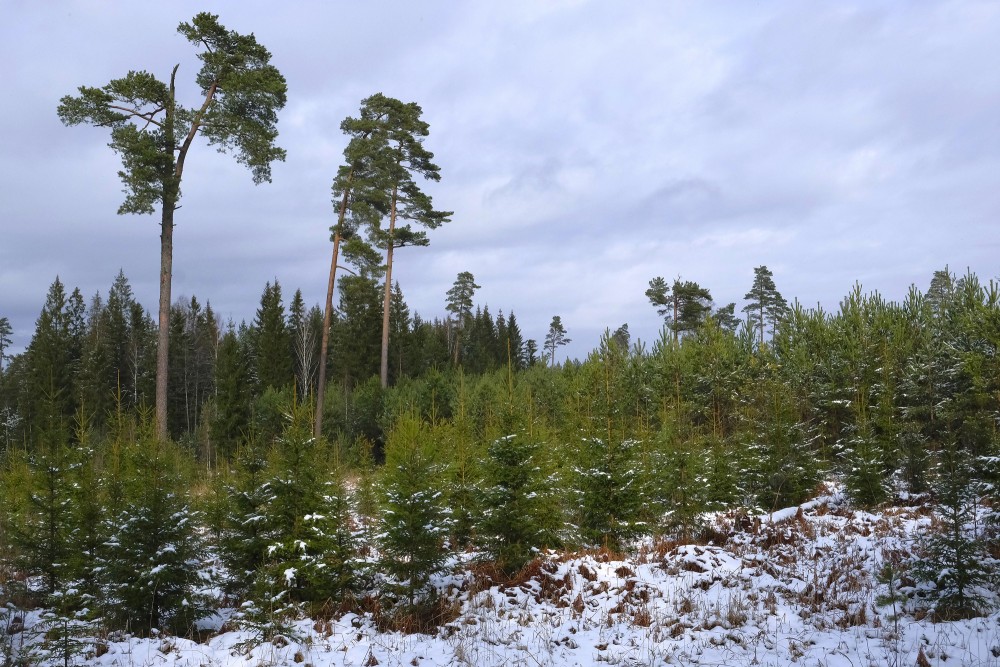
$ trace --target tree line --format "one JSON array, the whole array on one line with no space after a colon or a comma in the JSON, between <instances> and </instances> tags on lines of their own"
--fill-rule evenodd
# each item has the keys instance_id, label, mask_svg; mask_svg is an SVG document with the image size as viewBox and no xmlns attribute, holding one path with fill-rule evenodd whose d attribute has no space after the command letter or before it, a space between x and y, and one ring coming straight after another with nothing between
<instances>
[{"instance_id":1,"label":"tree line","mask_svg":"<svg viewBox=\"0 0 1000 667\"><path fill-rule=\"evenodd\" d=\"M176 301L170 309L170 377L167 407L168 434L211 464L230 455L248 431L274 421L290 398L311 402L317 394L321 366L337 390L326 395L327 410L321 434L333 439L341 428L343 398L378 374L382 365L380 320L383 309L383 287L374 276L345 275L339 279L339 302L332 314L326 336L331 353L324 365L321 354L325 317L318 305L307 306L299 289L287 303L278 280L265 284L255 316L248 322L220 322L209 301L202 305L196 296ZM92 432L103 436L118 410L135 413L152 407L155 395L156 326L148 312L136 300L126 276L120 271L106 295L98 293L86 301L78 288L69 290L58 277L50 286L27 349L19 355L2 354L8 365L0 370L0 434L4 448L32 448L52 419L70 422L83 413ZM509 365L517 371L538 362L534 340L525 340L514 312L492 314L488 305L456 307L449 290L447 316L428 320L412 313L397 282L390 293L390 328L392 335L386 363L390 384L458 367L476 375Z\"/></svg>"}]
</instances>

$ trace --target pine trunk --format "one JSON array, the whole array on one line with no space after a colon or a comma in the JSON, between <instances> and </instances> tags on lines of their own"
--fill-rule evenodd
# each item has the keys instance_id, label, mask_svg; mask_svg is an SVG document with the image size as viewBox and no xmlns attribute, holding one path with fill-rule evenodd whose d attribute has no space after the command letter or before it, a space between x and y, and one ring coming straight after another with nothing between
<instances>
[{"instance_id":1,"label":"pine trunk","mask_svg":"<svg viewBox=\"0 0 1000 667\"><path fill-rule=\"evenodd\" d=\"M167 416L169 357L169 326L172 272L172 245L174 222L174 213L180 192L180 185L187 153L201 126L201 122L214 97L218 84L213 82L207 91L203 105L193 120L184 141L177 149L177 155L172 174L166 177L163 183L161 226L161 253L159 323L156 376L155 417L157 438L163 442L168 438ZM164 130L168 147L174 145L175 105L175 79L179 65L175 65L171 74L168 105L165 114Z\"/></svg>"},{"instance_id":2,"label":"pine trunk","mask_svg":"<svg viewBox=\"0 0 1000 667\"><path fill-rule=\"evenodd\" d=\"M169 341L172 261L172 254L175 202L165 198L162 209L161 224L161 257L159 303L155 406L156 433L159 440L166 440L168 436L167 421L167 402L169 359Z\"/></svg>"},{"instance_id":3,"label":"pine trunk","mask_svg":"<svg viewBox=\"0 0 1000 667\"><path fill-rule=\"evenodd\" d=\"M342 238L343 226L354 173L353 168L348 176L345 188L339 208L337 225L334 232L333 251L325 305L317 386L317 404L315 414L314 437L321 438L322 430L323 409L325 398L326 376L330 327L332 322L333 294L335 287L335 278L339 257L339 248Z\"/></svg>"},{"instance_id":4,"label":"pine trunk","mask_svg":"<svg viewBox=\"0 0 1000 667\"><path fill-rule=\"evenodd\" d=\"M380 375L381 385L384 390L388 385L388 352L391 298L391 283L392 262L394 246L394 231L396 216L397 194L396 186L394 186L392 194L386 256L386 267L383 312L382 339L381 344L381 360Z\"/></svg>"},{"instance_id":5,"label":"pine trunk","mask_svg":"<svg viewBox=\"0 0 1000 667\"><path fill-rule=\"evenodd\" d=\"M314 436L318 439L322 434L323 412L325 398L326 376L330 328L332 323L333 295L335 284L335 278L339 255L339 248L342 238L338 229L334 236L331 266L329 275L327 295L325 305L316 395L317 401L315 413ZM348 195L344 195L344 204Z\"/></svg>"}]
</instances>

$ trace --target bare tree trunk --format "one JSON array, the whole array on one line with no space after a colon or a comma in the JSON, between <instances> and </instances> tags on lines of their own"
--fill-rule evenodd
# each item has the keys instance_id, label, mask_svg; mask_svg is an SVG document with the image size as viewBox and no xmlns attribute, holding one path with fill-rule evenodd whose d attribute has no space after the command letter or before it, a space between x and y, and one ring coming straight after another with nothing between
<instances>
[{"instance_id":1,"label":"bare tree trunk","mask_svg":"<svg viewBox=\"0 0 1000 667\"><path fill-rule=\"evenodd\" d=\"M348 184L345 189L339 209L337 225L334 232L332 257L324 314L316 394L316 404L314 428L314 437L319 438L322 434L323 411L325 398L327 361L328 357L329 335L332 320L333 298L336 271L339 259L339 249L342 238L343 222L346 215L346 210L350 192L350 184L354 173L353 170L348 176Z\"/></svg>"},{"instance_id":2,"label":"bare tree trunk","mask_svg":"<svg viewBox=\"0 0 1000 667\"><path fill-rule=\"evenodd\" d=\"M201 126L202 120L211 103L218 86L217 82L213 82L208 89L202 107L195 116L181 146L177 147L177 157L172 176L166 179L163 185L161 228L161 256L159 322L156 379L155 417L156 421L156 434L159 440L166 440L168 436L167 421L167 397L169 362L169 323L172 273L173 221L180 190L180 185L187 153ZM164 126L168 145L174 145L175 99L175 78L179 65L175 65L171 74L168 106L166 110Z\"/></svg>"},{"instance_id":3,"label":"bare tree trunk","mask_svg":"<svg viewBox=\"0 0 1000 667\"><path fill-rule=\"evenodd\" d=\"M765 315L764 304L764 298L762 294L758 297L760 300L760 320L759 324L760 336L760 346L763 347L764 343L764 319Z\"/></svg>"},{"instance_id":4,"label":"bare tree trunk","mask_svg":"<svg viewBox=\"0 0 1000 667\"><path fill-rule=\"evenodd\" d=\"M322 334L316 395L317 402L315 412L314 436L319 438L322 433L323 410L324 406L326 382L326 375L330 329L332 322L332 303L341 237L338 231L334 236L334 241L331 265L329 274L327 295L325 304Z\"/></svg>"},{"instance_id":5,"label":"bare tree trunk","mask_svg":"<svg viewBox=\"0 0 1000 667\"><path fill-rule=\"evenodd\" d=\"M156 435L161 440L166 440L168 436L167 423L167 396L169 363L169 334L171 291L172 259L174 202L164 198L161 222L161 254L158 329L155 405Z\"/></svg>"},{"instance_id":6,"label":"bare tree trunk","mask_svg":"<svg viewBox=\"0 0 1000 667\"><path fill-rule=\"evenodd\" d=\"M674 291L673 302L673 326L674 340L675 346L679 341L678 320L678 299L676 293L676 287Z\"/></svg>"},{"instance_id":7,"label":"bare tree trunk","mask_svg":"<svg viewBox=\"0 0 1000 667\"><path fill-rule=\"evenodd\" d=\"M381 386L384 390L388 385L388 352L391 294L391 276L394 241L393 235L396 217L397 189L394 184L391 201L390 218L386 254L386 267L383 312L382 340L381 345L381 363L380 374Z\"/></svg>"}]
</instances>

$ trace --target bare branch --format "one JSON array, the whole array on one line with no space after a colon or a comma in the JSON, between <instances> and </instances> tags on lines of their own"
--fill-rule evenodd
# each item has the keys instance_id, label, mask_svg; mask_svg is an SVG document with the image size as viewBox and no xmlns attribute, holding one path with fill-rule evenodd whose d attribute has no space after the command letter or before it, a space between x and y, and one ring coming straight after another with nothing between
<instances>
[{"instance_id":1,"label":"bare branch","mask_svg":"<svg viewBox=\"0 0 1000 667\"><path fill-rule=\"evenodd\" d=\"M108 108L124 112L132 116L144 119L147 123L146 128L150 124L154 124L162 129L163 124L155 119L154 116L164 110L163 106L148 112L141 112L140 110L116 105L108 105Z\"/></svg>"}]
</instances>

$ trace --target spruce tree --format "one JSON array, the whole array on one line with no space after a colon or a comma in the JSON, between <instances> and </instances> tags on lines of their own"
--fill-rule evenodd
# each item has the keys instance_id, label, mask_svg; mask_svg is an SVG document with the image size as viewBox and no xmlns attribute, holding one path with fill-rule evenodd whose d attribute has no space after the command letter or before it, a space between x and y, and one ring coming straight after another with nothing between
<instances>
[{"instance_id":1,"label":"spruce tree","mask_svg":"<svg viewBox=\"0 0 1000 667\"><path fill-rule=\"evenodd\" d=\"M583 542L590 546L603 546L616 551L622 551L629 541L640 533L644 527L641 517L646 499L642 482L642 471L639 465L637 442L631 439L606 441L597 437L583 438L576 449L577 453L572 466L576 496L578 504L574 512Z\"/></svg>"},{"instance_id":2,"label":"spruce tree","mask_svg":"<svg viewBox=\"0 0 1000 667\"><path fill-rule=\"evenodd\" d=\"M463 369L469 373L478 374L487 372L498 367L499 361L497 354L499 348L497 327L487 305L481 308L477 308L475 314L467 320L467 331L464 335Z\"/></svg>"},{"instance_id":3,"label":"spruce tree","mask_svg":"<svg viewBox=\"0 0 1000 667\"><path fill-rule=\"evenodd\" d=\"M266 285L252 327L252 345L257 384L261 391L268 388L279 389L292 384L294 380L291 335L286 320L280 285L276 279L272 285L269 281Z\"/></svg>"},{"instance_id":4,"label":"spruce tree","mask_svg":"<svg viewBox=\"0 0 1000 667\"><path fill-rule=\"evenodd\" d=\"M290 421L271 451L263 485L268 490L263 507L257 510L256 501L241 504L250 512L246 518L261 521L260 531L255 527L254 544L266 545L262 561L258 566L250 602L244 606L238 621L266 636L281 632L287 619L303 614L329 613L336 609L352 591L356 575L352 564L353 548L350 530L347 498L337 471L333 471L326 443L312 436L311 419L304 408L293 407ZM244 551L244 563L252 563L253 554Z\"/></svg>"},{"instance_id":5,"label":"spruce tree","mask_svg":"<svg viewBox=\"0 0 1000 667\"><path fill-rule=\"evenodd\" d=\"M408 374L410 370L406 365L407 351L410 345L411 321L409 310L398 282L396 282L392 292L390 308L390 372L393 383L397 382Z\"/></svg>"},{"instance_id":6,"label":"spruce tree","mask_svg":"<svg viewBox=\"0 0 1000 667\"><path fill-rule=\"evenodd\" d=\"M332 374L343 386L352 387L363 382L373 375L377 375L379 366L379 325L381 313L380 290L374 278L363 276L345 276L340 279L340 304L331 332L332 360Z\"/></svg>"},{"instance_id":7,"label":"spruce tree","mask_svg":"<svg viewBox=\"0 0 1000 667\"><path fill-rule=\"evenodd\" d=\"M42 429L36 447L27 457L24 473L20 520L8 527L10 540L21 556L19 564L24 571L40 580L42 594L47 597L62 589L73 575L69 570L69 561L72 555L70 535L73 530L72 519L73 504L71 454L64 422L61 418L52 418Z\"/></svg>"},{"instance_id":8,"label":"spruce tree","mask_svg":"<svg viewBox=\"0 0 1000 667\"><path fill-rule=\"evenodd\" d=\"M77 334L72 320L74 316L70 301L58 276L49 288L43 308L37 320L34 334L26 349L26 376L20 391L19 408L29 432L33 430L40 431L55 420L70 420L75 411L75 397L79 356L74 352L82 348L82 342L73 339Z\"/></svg>"},{"instance_id":9,"label":"spruce tree","mask_svg":"<svg viewBox=\"0 0 1000 667\"><path fill-rule=\"evenodd\" d=\"M451 514L442 483L446 468L427 430L415 416L402 416L387 439L385 451L386 461L381 485L383 505L378 538L381 568L390 576L390 590L404 599L411 613L416 611L417 604L434 595L429 586L431 578L441 570L449 554L448 537L452 528Z\"/></svg>"},{"instance_id":10,"label":"spruce tree","mask_svg":"<svg viewBox=\"0 0 1000 667\"><path fill-rule=\"evenodd\" d=\"M6 352L12 344L12 338L13 330L7 317L0 317L0 377L3 373L4 363L9 357Z\"/></svg>"},{"instance_id":11,"label":"spruce tree","mask_svg":"<svg viewBox=\"0 0 1000 667\"><path fill-rule=\"evenodd\" d=\"M507 334L506 339L500 339L500 343L502 347L502 354L501 358L505 365L508 364L515 370L522 370L529 365L525 349L526 345L524 338L516 319L515 313L511 311L507 319Z\"/></svg>"},{"instance_id":12,"label":"spruce tree","mask_svg":"<svg viewBox=\"0 0 1000 667\"><path fill-rule=\"evenodd\" d=\"M627 334L627 327L618 333L618 339L607 329L602 337L599 346L587 359L573 378L573 394L577 399L580 441L570 446L573 452L568 465L573 492L570 505L583 542L588 545L603 545L619 551L639 533L647 498L645 492L645 466L639 455L641 447L639 439L645 436L641 410L643 377L635 372L634 360L627 342L621 339Z\"/></svg>"},{"instance_id":13,"label":"spruce tree","mask_svg":"<svg viewBox=\"0 0 1000 667\"><path fill-rule=\"evenodd\" d=\"M151 320L133 295L131 287L123 272L119 270L105 300L96 294L89 309L81 370L81 393L84 404L98 426L104 425L119 399L129 409L139 408L147 398L151 403L153 386L150 380L155 368L153 361L155 337Z\"/></svg>"},{"instance_id":14,"label":"spruce tree","mask_svg":"<svg viewBox=\"0 0 1000 667\"><path fill-rule=\"evenodd\" d=\"M703 513L707 511L709 490L705 484L706 472L706 460L699 450L699 443L680 427L685 421L683 417L675 424L664 428L657 434L652 464L654 484L658 491L658 504L662 514L660 519L667 530L673 532L681 539L690 539L703 528Z\"/></svg>"},{"instance_id":15,"label":"spruce tree","mask_svg":"<svg viewBox=\"0 0 1000 667\"><path fill-rule=\"evenodd\" d=\"M224 456L235 452L238 443L248 427L251 419L252 393L252 375L249 346L245 336L241 336L230 322L219 343L215 382L216 392L214 404L214 415L210 428L211 438Z\"/></svg>"},{"instance_id":16,"label":"spruce tree","mask_svg":"<svg viewBox=\"0 0 1000 667\"><path fill-rule=\"evenodd\" d=\"M259 573L267 558L267 548L272 537L268 523L268 505L272 498L272 490L269 483L267 449L250 433L236 451L233 473L218 488L221 519L219 530L219 556L227 571L224 588L236 601L246 601L250 596Z\"/></svg>"},{"instance_id":17,"label":"spruce tree","mask_svg":"<svg viewBox=\"0 0 1000 667\"><path fill-rule=\"evenodd\" d=\"M517 426L511 420L501 417L501 424L506 424L513 432L495 439L488 447L484 467L484 488L482 496L483 516L478 533L486 553L503 572L512 573L520 569L544 547L557 547L560 543L559 531L562 527L554 491L559 485L543 459L544 451L543 444Z\"/></svg>"},{"instance_id":18,"label":"spruce tree","mask_svg":"<svg viewBox=\"0 0 1000 667\"><path fill-rule=\"evenodd\" d=\"M192 630L195 622L208 614L207 601L202 590L205 583L201 575L204 546L199 531L199 514L192 508L189 496L190 481L181 472L190 464L175 444L158 440L149 425L144 425L138 441L120 442L123 466L109 482L120 490L119 510L111 512L106 529L108 537L99 571L102 588L102 612L110 627L144 635L154 630L185 634Z\"/></svg>"},{"instance_id":19,"label":"spruce tree","mask_svg":"<svg viewBox=\"0 0 1000 667\"><path fill-rule=\"evenodd\" d=\"M103 528L104 505L96 463L97 453L91 446L86 421L82 413L78 414L74 448L64 447L63 457L69 472L62 521L68 529L65 535L68 552L62 564L62 577L47 596L38 628L44 632L44 639L33 651L33 657L40 662L60 663L64 665L85 664L92 657L102 621L98 611L101 601L100 588L97 582L100 554L106 539ZM58 474L57 468L50 468L47 477Z\"/></svg>"},{"instance_id":20,"label":"spruce tree","mask_svg":"<svg viewBox=\"0 0 1000 667\"><path fill-rule=\"evenodd\" d=\"M937 495L937 509L942 521L941 530L925 537L923 543L924 555L917 561L914 571L916 578L925 584L924 595L930 599L932 612L940 620L953 620L978 616L986 612L987 593L996 576L997 562L988 552L986 543L979 531L980 497L984 489L972 467L972 460L958 447L956 442L949 440L941 453L935 487Z\"/></svg>"}]
</instances>

